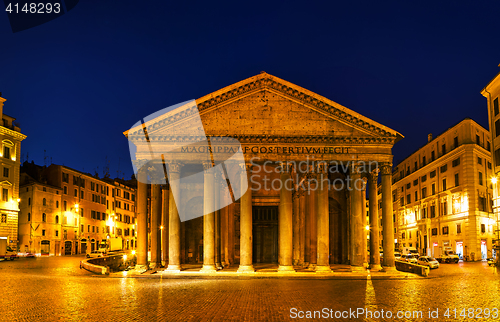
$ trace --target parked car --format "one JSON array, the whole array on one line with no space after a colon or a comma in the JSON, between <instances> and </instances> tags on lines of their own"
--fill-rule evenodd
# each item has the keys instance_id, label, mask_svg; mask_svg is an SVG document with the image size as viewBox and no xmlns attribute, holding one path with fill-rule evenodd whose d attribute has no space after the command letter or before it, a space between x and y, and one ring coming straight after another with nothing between
<instances>
[{"instance_id":1,"label":"parked car","mask_svg":"<svg viewBox=\"0 0 500 322\"><path fill-rule=\"evenodd\" d=\"M417 261L417 264L424 266L428 266L430 268L439 268L439 263L435 258L428 256L420 256Z\"/></svg>"},{"instance_id":2,"label":"parked car","mask_svg":"<svg viewBox=\"0 0 500 322\"><path fill-rule=\"evenodd\" d=\"M487 262L489 266L494 266L495 264L495 259L493 258L489 258L488 257Z\"/></svg>"},{"instance_id":3,"label":"parked car","mask_svg":"<svg viewBox=\"0 0 500 322\"><path fill-rule=\"evenodd\" d=\"M400 260L408 262L413 264L417 264L417 259L411 254L404 254L406 255L402 255Z\"/></svg>"},{"instance_id":4,"label":"parked car","mask_svg":"<svg viewBox=\"0 0 500 322\"><path fill-rule=\"evenodd\" d=\"M100 250L95 250L90 253L87 253L87 258L93 258L104 257L106 255L105 252L104 252Z\"/></svg>"}]
</instances>

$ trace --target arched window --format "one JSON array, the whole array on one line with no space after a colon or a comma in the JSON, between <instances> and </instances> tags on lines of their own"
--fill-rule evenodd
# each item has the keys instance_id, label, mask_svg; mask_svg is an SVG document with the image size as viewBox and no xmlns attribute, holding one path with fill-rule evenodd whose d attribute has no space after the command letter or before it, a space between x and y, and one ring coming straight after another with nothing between
<instances>
[{"instance_id":1,"label":"arched window","mask_svg":"<svg viewBox=\"0 0 500 322\"><path fill-rule=\"evenodd\" d=\"M55 218L55 223L58 224L59 222L59 217L57 214Z\"/></svg>"},{"instance_id":2,"label":"arched window","mask_svg":"<svg viewBox=\"0 0 500 322\"><path fill-rule=\"evenodd\" d=\"M43 206L46 206L46 198L43 198Z\"/></svg>"},{"instance_id":3,"label":"arched window","mask_svg":"<svg viewBox=\"0 0 500 322\"><path fill-rule=\"evenodd\" d=\"M28 212L27 219L28 222L31 221L31 214L29 213Z\"/></svg>"},{"instance_id":4,"label":"arched window","mask_svg":"<svg viewBox=\"0 0 500 322\"><path fill-rule=\"evenodd\" d=\"M42 215L42 222L46 222L46 215L44 212Z\"/></svg>"},{"instance_id":5,"label":"arched window","mask_svg":"<svg viewBox=\"0 0 500 322\"><path fill-rule=\"evenodd\" d=\"M59 208L59 201L56 201L56 208Z\"/></svg>"}]
</instances>

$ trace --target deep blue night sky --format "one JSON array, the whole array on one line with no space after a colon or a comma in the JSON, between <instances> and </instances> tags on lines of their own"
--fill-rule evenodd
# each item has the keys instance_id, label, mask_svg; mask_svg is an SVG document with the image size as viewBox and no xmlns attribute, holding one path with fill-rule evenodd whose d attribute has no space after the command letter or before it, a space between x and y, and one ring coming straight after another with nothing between
<instances>
[{"instance_id":1,"label":"deep blue night sky","mask_svg":"<svg viewBox=\"0 0 500 322\"><path fill-rule=\"evenodd\" d=\"M5 12L0 14L0 90L6 100L4 113L16 117L28 138L22 144L22 155L43 166L45 149L48 161L92 173L97 170L101 177L106 157L111 160L110 175L129 178L132 173L127 140L122 133L140 119L167 106L199 97L264 71L320 94L403 134L405 138L394 147L395 161L401 160L426 143L428 133L439 134L465 117L470 117L487 128L487 105L480 91L499 71L500 55L500 3L491 1L362 1L325 4L299 1L276 4L269 2L185 2L82 0L73 10L52 21L31 29L13 33Z\"/></svg>"}]
</instances>

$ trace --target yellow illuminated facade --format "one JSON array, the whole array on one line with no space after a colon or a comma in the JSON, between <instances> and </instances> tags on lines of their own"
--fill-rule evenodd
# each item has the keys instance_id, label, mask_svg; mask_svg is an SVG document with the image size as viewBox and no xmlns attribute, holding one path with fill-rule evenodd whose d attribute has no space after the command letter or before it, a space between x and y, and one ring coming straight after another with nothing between
<instances>
[{"instance_id":1,"label":"yellow illuminated facade","mask_svg":"<svg viewBox=\"0 0 500 322\"><path fill-rule=\"evenodd\" d=\"M19 186L21 142L27 137L21 133L19 126L15 123L15 118L8 116L3 113L3 106L6 99L2 98L0 92L0 114L2 121L0 124L0 214L0 238L7 239L8 245L17 250L19 202Z\"/></svg>"},{"instance_id":2,"label":"yellow illuminated facade","mask_svg":"<svg viewBox=\"0 0 500 322\"><path fill-rule=\"evenodd\" d=\"M393 177L392 196L394 216L395 242L398 248L414 247L422 254L438 257L445 247L451 247L462 259L471 260L485 259L492 256L492 242L494 238L494 218L491 205L493 191L490 179L492 174L491 141L489 132L475 121L467 118L433 139L429 133L428 143L394 167Z\"/></svg>"}]
</instances>

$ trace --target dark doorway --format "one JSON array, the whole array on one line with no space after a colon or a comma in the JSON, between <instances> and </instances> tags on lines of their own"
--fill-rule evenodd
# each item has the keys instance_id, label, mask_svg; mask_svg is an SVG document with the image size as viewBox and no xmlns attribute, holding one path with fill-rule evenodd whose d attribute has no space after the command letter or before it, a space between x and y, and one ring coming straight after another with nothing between
<instances>
[{"instance_id":1,"label":"dark doorway","mask_svg":"<svg viewBox=\"0 0 500 322\"><path fill-rule=\"evenodd\" d=\"M71 255L72 251L72 242L70 241L65 241L65 255Z\"/></svg>"},{"instance_id":2,"label":"dark doorway","mask_svg":"<svg viewBox=\"0 0 500 322\"><path fill-rule=\"evenodd\" d=\"M278 206L253 206L253 263L278 263Z\"/></svg>"}]
</instances>

